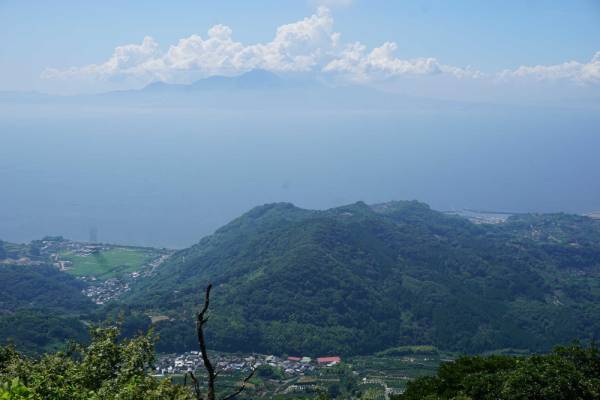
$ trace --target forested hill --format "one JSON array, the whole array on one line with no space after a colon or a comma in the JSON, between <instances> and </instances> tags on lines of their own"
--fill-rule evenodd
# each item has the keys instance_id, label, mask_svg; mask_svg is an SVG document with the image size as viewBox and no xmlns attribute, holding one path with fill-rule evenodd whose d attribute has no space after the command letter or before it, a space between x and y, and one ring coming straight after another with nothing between
<instances>
[{"instance_id":1,"label":"forested hill","mask_svg":"<svg viewBox=\"0 0 600 400\"><path fill-rule=\"evenodd\" d=\"M93 311L94 306L93 302L80 291L85 287L84 283L69 275L59 271L55 267L45 266L0 265L0 311L12 310L25 308L46 309L55 311L84 313Z\"/></svg>"},{"instance_id":2,"label":"forested hill","mask_svg":"<svg viewBox=\"0 0 600 400\"><path fill-rule=\"evenodd\" d=\"M210 343L217 349L297 354L368 353L405 344L433 344L443 349L475 352L503 348L542 350L573 339L600 337L600 222L584 217L560 214L522 215L509 218L507 222L494 225L474 224L466 219L437 212L420 202L395 202L371 206L359 203L323 211L304 210L289 204L273 204L257 207L189 248L176 253L154 276L139 283L126 299L132 306L150 314L165 314L171 318L156 325L160 335L159 350L194 348L192 314L208 281L215 284L213 313L209 326Z\"/></svg>"},{"instance_id":3,"label":"forested hill","mask_svg":"<svg viewBox=\"0 0 600 400\"><path fill-rule=\"evenodd\" d=\"M95 305L80 291L85 285L80 281L50 266L42 265L18 265L0 264L0 345L11 342L27 353L38 353L62 347L66 339L83 341L87 336L87 329L80 316L95 312Z\"/></svg>"}]
</instances>

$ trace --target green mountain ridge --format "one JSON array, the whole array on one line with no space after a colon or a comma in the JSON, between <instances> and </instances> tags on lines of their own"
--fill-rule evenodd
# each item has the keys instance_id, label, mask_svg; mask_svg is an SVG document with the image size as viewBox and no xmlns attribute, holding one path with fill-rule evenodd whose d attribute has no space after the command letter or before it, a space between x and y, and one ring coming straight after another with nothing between
<instances>
[{"instance_id":1,"label":"green mountain ridge","mask_svg":"<svg viewBox=\"0 0 600 400\"><path fill-rule=\"evenodd\" d=\"M600 223L589 218L563 214L529 214L510 217L506 223L494 225L476 225L461 217L442 214L417 201L402 201L369 206L362 202L322 211L304 210L287 203L270 204L254 208L191 247L177 252L150 278L139 281L125 299L130 308L150 314L165 314L171 318L157 323L156 328L161 337L158 347L162 352L194 348L193 313L202 297L202 290L209 281L214 284L214 306L208 330L209 341L215 349L234 351L256 351L283 354L366 354L397 346L416 344L431 344L443 349L470 352L477 352L509 347L543 351L576 338L597 338L600 332L599 302L600 288L596 278L600 272Z\"/></svg>"}]
</instances>

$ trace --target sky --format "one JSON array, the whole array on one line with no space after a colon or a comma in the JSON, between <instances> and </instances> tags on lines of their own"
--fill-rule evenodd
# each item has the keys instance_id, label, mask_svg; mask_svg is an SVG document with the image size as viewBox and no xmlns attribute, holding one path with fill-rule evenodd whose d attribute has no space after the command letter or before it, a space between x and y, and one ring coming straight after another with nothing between
<instances>
[{"instance_id":1,"label":"sky","mask_svg":"<svg viewBox=\"0 0 600 400\"><path fill-rule=\"evenodd\" d=\"M257 205L283 201L307 208L323 209L361 201L369 203L417 199L438 210L475 209L516 212L555 212L586 213L600 210L600 0L541 1L327 0L176 1L0 1L0 239L22 242L53 234L86 241L92 228L97 230L101 241L169 247L186 247ZM137 91L154 82L187 84L216 75L241 78L212 80L224 86L198 85L191 87L160 85ZM250 85L229 85L250 78Z\"/></svg>"},{"instance_id":2,"label":"sky","mask_svg":"<svg viewBox=\"0 0 600 400\"><path fill-rule=\"evenodd\" d=\"M303 0L210 1L128 1L80 2L76 1L36 2L1 0L0 5L0 90L78 93L138 88L154 81L187 82L213 75L236 75L252 69L264 69L281 74L309 74L337 84L389 85L390 80L418 79L418 85L428 86L426 77L447 77L449 82L441 85L456 90L455 80L467 89L473 85L479 88L529 84L549 86L555 95L570 92L597 94L600 81L600 2L596 0L552 1L457 1Z\"/></svg>"}]
</instances>

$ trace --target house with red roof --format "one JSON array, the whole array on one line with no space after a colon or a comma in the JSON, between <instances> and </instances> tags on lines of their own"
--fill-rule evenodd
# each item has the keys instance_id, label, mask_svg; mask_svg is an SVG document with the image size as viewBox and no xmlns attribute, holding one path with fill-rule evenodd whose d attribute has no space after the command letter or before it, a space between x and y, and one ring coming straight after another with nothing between
<instances>
[{"instance_id":1,"label":"house with red roof","mask_svg":"<svg viewBox=\"0 0 600 400\"><path fill-rule=\"evenodd\" d=\"M322 364L328 364L333 365L338 364L341 362L341 358L338 356L331 356L329 357L318 357L317 359L317 363Z\"/></svg>"}]
</instances>

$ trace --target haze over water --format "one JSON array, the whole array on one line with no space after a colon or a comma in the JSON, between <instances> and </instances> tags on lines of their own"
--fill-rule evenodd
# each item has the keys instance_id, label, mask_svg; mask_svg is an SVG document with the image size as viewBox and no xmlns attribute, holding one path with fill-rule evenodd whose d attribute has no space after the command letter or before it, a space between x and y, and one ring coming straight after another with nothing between
<instances>
[{"instance_id":1,"label":"haze over water","mask_svg":"<svg viewBox=\"0 0 600 400\"><path fill-rule=\"evenodd\" d=\"M600 118L592 112L537 107L488 107L482 106L412 112L293 111L236 111L234 119L229 112L147 110L136 113L103 112L61 113L33 118L5 115L0 119L0 180L2 187L0 214L0 239L21 242L53 234L86 241L91 228L96 227L99 241L183 248L251 208L262 203L285 201L307 208L327 208L361 200L370 203L416 198L440 210L470 208L501 211L588 212L600 209L600 137L598 133Z\"/></svg>"}]
</instances>

